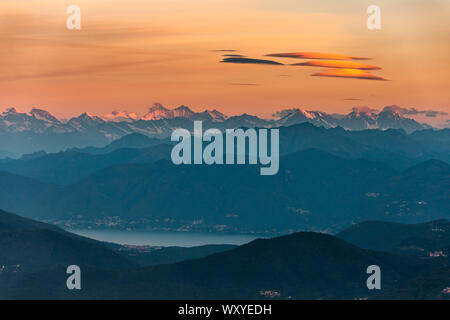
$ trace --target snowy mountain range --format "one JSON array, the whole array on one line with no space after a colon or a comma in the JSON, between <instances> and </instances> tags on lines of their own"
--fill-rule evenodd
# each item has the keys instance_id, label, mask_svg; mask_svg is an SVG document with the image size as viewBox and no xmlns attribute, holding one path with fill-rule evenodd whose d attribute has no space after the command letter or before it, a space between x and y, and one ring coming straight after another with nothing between
<instances>
[{"instance_id":1,"label":"snowy mountain range","mask_svg":"<svg viewBox=\"0 0 450 320\"><path fill-rule=\"evenodd\" d=\"M192 129L194 120L202 120L204 128L213 128L225 129L241 127L273 127L286 126L306 122L328 128L339 126L349 130L378 129L402 129L409 133L418 130L427 129L431 127L404 116L391 107L386 107L380 112L365 108L354 108L352 112L346 115L329 114L321 111L311 111L301 108L285 109L274 114L272 118L267 119L245 113L237 116L228 116L216 110L207 110L200 112L194 112L188 107L183 105L173 109L169 109L160 104L155 103L143 117L133 112L121 111L115 111L103 116L95 116L88 113L84 113L67 121L60 120L47 111L36 108L27 113L18 111L14 108L10 108L0 114L0 151L18 155L43 150L50 152L55 152L73 147L102 146L125 135L133 133L139 133L156 138L167 138L175 128L181 128Z\"/></svg>"}]
</instances>

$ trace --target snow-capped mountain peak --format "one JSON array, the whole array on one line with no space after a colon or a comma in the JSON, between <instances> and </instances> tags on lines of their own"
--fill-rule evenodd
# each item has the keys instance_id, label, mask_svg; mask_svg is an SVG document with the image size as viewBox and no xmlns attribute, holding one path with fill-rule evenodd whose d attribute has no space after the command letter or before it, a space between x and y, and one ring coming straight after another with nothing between
<instances>
[{"instance_id":1,"label":"snow-capped mountain peak","mask_svg":"<svg viewBox=\"0 0 450 320\"><path fill-rule=\"evenodd\" d=\"M272 115L274 119L279 120L287 121L288 119L293 118L299 119L301 118L313 120L325 114L318 111L310 111L300 107L298 108L285 109L277 112Z\"/></svg>"},{"instance_id":2,"label":"snow-capped mountain peak","mask_svg":"<svg viewBox=\"0 0 450 320\"><path fill-rule=\"evenodd\" d=\"M300 108L299 107L298 112L299 112L304 116L309 119L314 119L318 116L312 112L305 110L307 109Z\"/></svg>"},{"instance_id":3,"label":"snow-capped mountain peak","mask_svg":"<svg viewBox=\"0 0 450 320\"><path fill-rule=\"evenodd\" d=\"M86 112L77 117L72 118L66 123L70 126L79 131L81 131L90 127L93 127L97 125L106 122L98 116L94 116Z\"/></svg>"},{"instance_id":4,"label":"snow-capped mountain peak","mask_svg":"<svg viewBox=\"0 0 450 320\"><path fill-rule=\"evenodd\" d=\"M173 111L166 108L162 105L158 103L155 103L142 118L142 120L156 120L172 118L173 116Z\"/></svg>"},{"instance_id":5,"label":"snow-capped mountain peak","mask_svg":"<svg viewBox=\"0 0 450 320\"><path fill-rule=\"evenodd\" d=\"M179 118L201 120L224 121L229 118L227 116L214 109L215 110L206 110L202 112L196 112L192 111L188 106L182 105L178 107L173 109L169 109L156 102L142 118L142 120L155 120L168 119Z\"/></svg>"},{"instance_id":6,"label":"snow-capped mountain peak","mask_svg":"<svg viewBox=\"0 0 450 320\"><path fill-rule=\"evenodd\" d=\"M2 114L2 116L14 115L18 114L22 114L22 112L16 111L18 110L14 107L10 107L6 109Z\"/></svg>"},{"instance_id":7,"label":"snow-capped mountain peak","mask_svg":"<svg viewBox=\"0 0 450 320\"><path fill-rule=\"evenodd\" d=\"M316 111L309 111L303 108L295 108L291 109L286 109L278 112L274 114L274 118L280 118L277 120L285 125L288 125L293 123L304 122L310 122L314 123L316 121L321 121L321 119L324 114Z\"/></svg>"},{"instance_id":8,"label":"snow-capped mountain peak","mask_svg":"<svg viewBox=\"0 0 450 320\"><path fill-rule=\"evenodd\" d=\"M190 119L196 114L188 107L183 105L180 106L172 110L173 112L173 117L180 117Z\"/></svg>"},{"instance_id":9,"label":"snow-capped mountain peak","mask_svg":"<svg viewBox=\"0 0 450 320\"><path fill-rule=\"evenodd\" d=\"M229 118L228 117L228 116L220 112L215 109L211 110L206 110L202 113L209 115L214 121L224 121Z\"/></svg>"},{"instance_id":10,"label":"snow-capped mountain peak","mask_svg":"<svg viewBox=\"0 0 450 320\"><path fill-rule=\"evenodd\" d=\"M359 117L363 116L370 117L375 119L377 115L377 113L376 115L377 110L367 107L363 106L360 106L352 108L352 112L347 115L348 116L355 117Z\"/></svg>"},{"instance_id":11,"label":"snow-capped mountain peak","mask_svg":"<svg viewBox=\"0 0 450 320\"><path fill-rule=\"evenodd\" d=\"M400 107L399 107L395 105L391 105L393 106L388 106L384 108L383 109L380 113L379 115L383 117L385 117L393 119L398 119L403 118L403 117L400 112Z\"/></svg>"},{"instance_id":12,"label":"snow-capped mountain peak","mask_svg":"<svg viewBox=\"0 0 450 320\"><path fill-rule=\"evenodd\" d=\"M100 117L93 115L88 112L84 112L78 117L72 119L78 119L82 120L98 122L101 123L105 121L100 118Z\"/></svg>"},{"instance_id":13,"label":"snow-capped mountain peak","mask_svg":"<svg viewBox=\"0 0 450 320\"><path fill-rule=\"evenodd\" d=\"M127 122L131 122L139 119L139 117L135 112L121 111L112 111L111 113L103 116L102 118L106 121L119 122L123 122L123 121Z\"/></svg>"},{"instance_id":14,"label":"snow-capped mountain peak","mask_svg":"<svg viewBox=\"0 0 450 320\"><path fill-rule=\"evenodd\" d=\"M204 121L206 127L217 127L223 129L245 127L272 127L289 126L306 122L318 126L329 128L338 126L350 130L381 129L403 129L408 133L430 127L405 116L408 114L401 107L393 106L386 107L380 112L364 107L356 107L349 113L345 115L330 114L320 111L312 111L305 108L286 109L275 113L273 119L266 119L253 115L245 114L228 117L217 110L205 110L201 112L196 112L184 105L171 110L159 104L155 104L141 120L136 113L124 111L115 111L101 118L88 113L84 113L67 121L61 121L57 119L47 111L36 108L27 113L20 112L15 108L10 108L0 114L0 133L4 136L20 133L39 139L41 134L57 135L64 134L75 134L69 138L78 141L76 145L94 141L102 143L116 139L126 134L137 133L144 134L151 137L168 137L174 128L183 127L190 128L194 120Z\"/></svg>"},{"instance_id":15,"label":"snow-capped mountain peak","mask_svg":"<svg viewBox=\"0 0 450 320\"><path fill-rule=\"evenodd\" d=\"M347 129L354 130L361 130L373 128L376 128L378 115L379 114L375 113L376 110L366 107L354 107L351 112L343 117L340 122L341 126Z\"/></svg>"},{"instance_id":16,"label":"snow-capped mountain peak","mask_svg":"<svg viewBox=\"0 0 450 320\"><path fill-rule=\"evenodd\" d=\"M30 111L30 115L35 118L39 120L45 121L51 123L59 123L60 121L50 113L48 111L36 108L34 108Z\"/></svg>"}]
</instances>

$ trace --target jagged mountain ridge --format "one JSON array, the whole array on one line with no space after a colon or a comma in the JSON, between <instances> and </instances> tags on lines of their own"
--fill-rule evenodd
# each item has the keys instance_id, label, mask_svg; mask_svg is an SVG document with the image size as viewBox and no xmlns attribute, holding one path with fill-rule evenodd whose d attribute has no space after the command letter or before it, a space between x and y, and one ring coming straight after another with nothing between
<instances>
[{"instance_id":1,"label":"jagged mountain ridge","mask_svg":"<svg viewBox=\"0 0 450 320\"><path fill-rule=\"evenodd\" d=\"M180 118L192 120L197 120L223 122L229 119L234 119L254 117L270 126L290 125L304 122L308 122L326 127L340 126L346 129L354 130L382 128L382 129L395 128L411 131L429 128L429 125L421 124L412 119L403 116L394 110L386 109L378 113L366 108L353 108L353 111L346 115L329 114L321 111L312 111L301 108L286 109L275 113L273 119L266 119L245 114L230 117L216 110L205 110L201 112L194 112L188 107L183 105L173 109L169 109L156 102L145 115L141 116L133 112L115 110L111 113L103 116L94 116L86 112L65 122L59 120L46 110L34 108L28 113L20 112L13 108L9 108L0 115L0 125L9 132L31 130L39 133L31 125L40 121L65 127L67 131L84 129L88 127L110 122L132 122L142 120L146 121L165 120ZM19 127L13 125L22 123L29 126ZM403 123L408 123L410 128L404 127Z\"/></svg>"},{"instance_id":2,"label":"jagged mountain ridge","mask_svg":"<svg viewBox=\"0 0 450 320\"><path fill-rule=\"evenodd\" d=\"M140 117L135 113L123 111L115 111L102 117L91 115L86 112L70 119L66 122L58 119L45 110L34 108L28 113L20 112L13 107L0 114L0 143L3 151L18 155L43 150L47 152L57 152L69 148L100 147L127 134L138 133L154 138L167 138L175 128L184 128L192 130L194 120L202 120L204 129L210 128L227 129L241 127L273 127L288 126L306 122L326 128L340 127L350 130L379 129L402 129L409 133L419 130L431 128L427 125L421 124L396 112L394 108L387 108L379 113L363 109L355 109L347 115L333 115L318 111L308 111L300 108L283 110L277 113L277 117L266 119L245 113L229 117L216 110L206 110L202 112L195 112L185 105L170 110L160 104L155 104L146 114Z\"/></svg>"}]
</instances>

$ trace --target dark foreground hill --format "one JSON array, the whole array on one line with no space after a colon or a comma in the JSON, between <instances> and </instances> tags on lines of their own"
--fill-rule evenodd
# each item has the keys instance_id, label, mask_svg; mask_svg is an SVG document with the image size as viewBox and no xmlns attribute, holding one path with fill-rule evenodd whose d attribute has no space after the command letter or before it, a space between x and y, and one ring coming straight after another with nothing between
<instances>
[{"instance_id":1,"label":"dark foreground hill","mask_svg":"<svg viewBox=\"0 0 450 320\"><path fill-rule=\"evenodd\" d=\"M397 287L392 288L381 293L375 298L379 299L424 300L450 300L450 267L444 267L414 278Z\"/></svg>"},{"instance_id":2,"label":"dark foreground hill","mask_svg":"<svg viewBox=\"0 0 450 320\"><path fill-rule=\"evenodd\" d=\"M292 299L349 299L366 298L378 293L367 289L366 282L367 277L366 270L369 265L379 265L382 271L382 290L388 290L424 273L430 272L440 266L436 260L364 250L347 243L330 235L314 233L297 233L287 236L264 240L256 240L248 244L225 252L214 254L205 258L168 265L126 270L101 270L97 268L83 268L82 291L69 291L62 285L67 277L62 268L38 273L18 280L14 285L1 293L1 298L14 298L123 299L264 299L269 298Z\"/></svg>"},{"instance_id":3,"label":"dark foreground hill","mask_svg":"<svg viewBox=\"0 0 450 320\"><path fill-rule=\"evenodd\" d=\"M163 264L170 264L188 260L202 258L215 253L222 252L236 248L238 246L225 244L221 245L207 245L191 247L158 247L138 246L116 245L107 244L107 246L111 247L119 253L140 266L151 266Z\"/></svg>"},{"instance_id":4,"label":"dark foreground hill","mask_svg":"<svg viewBox=\"0 0 450 320\"><path fill-rule=\"evenodd\" d=\"M347 229L337 234L337 237L362 248L384 251L390 251L394 252L424 256L439 256L444 257L450 255L450 222L447 220L437 220L431 222L416 224L406 224L375 221L369 221L354 225Z\"/></svg>"},{"instance_id":5,"label":"dark foreground hill","mask_svg":"<svg viewBox=\"0 0 450 320\"><path fill-rule=\"evenodd\" d=\"M82 269L89 268L105 270L130 269L138 266L173 263L185 260L204 257L213 253L229 250L236 247L228 245L219 245L184 248L175 247L161 248L152 247L149 251L143 251L135 247L129 247L101 242L73 234L51 225L25 218L0 210L0 291L28 277L33 277L40 273L52 275L52 270L62 270L64 274L66 269L69 265L80 265ZM27 285L20 285L16 288L24 295ZM65 287L64 281L58 284Z\"/></svg>"},{"instance_id":6,"label":"dark foreground hill","mask_svg":"<svg viewBox=\"0 0 450 320\"><path fill-rule=\"evenodd\" d=\"M70 265L86 266L109 269L124 268L130 268L135 265L125 257L103 246L100 242L78 236L64 231L56 227L17 216L0 210L0 292L26 275L55 268L65 269Z\"/></svg>"}]
</instances>

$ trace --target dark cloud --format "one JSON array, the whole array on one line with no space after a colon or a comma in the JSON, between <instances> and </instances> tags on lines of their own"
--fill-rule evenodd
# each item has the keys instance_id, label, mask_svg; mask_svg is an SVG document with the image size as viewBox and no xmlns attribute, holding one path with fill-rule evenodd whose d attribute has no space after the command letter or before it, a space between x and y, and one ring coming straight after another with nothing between
<instances>
[{"instance_id":1,"label":"dark cloud","mask_svg":"<svg viewBox=\"0 0 450 320\"><path fill-rule=\"evenodd\" d=\"M436 111L432 110L427 110L423 112L420 113L424 113L426 117L433 117L442 116L446 116L449 114L445 112Z\"/></svg>"},{"instance_id":2,"label":"dark cloud","mask_svg":"<svg viewBox=\"0 0 450 320\"><path fill-rule=\"evenodd\" d=\"M359 101L363 99L355 98L345 98L342 100L347 101Z\"/></svg>"},{"instance_id":3,"label":"dark cloud","mask_svg":"<svg viewBox=\"0 0 450 320\"><path fill-rule=\"evenodd\" d=\"M447 116L448 114L449 113L435 110L419 110L413 107L409 108L400 107L400 106L393 105L391 106L387 106L382 110L385 111L391 111L399 113L403 115L426 115L424 116L433 118L439 116Z\"/></svg>"},{"instance_id":4,"label":"dark cloud","mask_svg":"<svg viewBox=\"0 0 450 320\"><path fill-rule=\"evenodd\" d=\"M284 64L275 61L269 60L258 59L246 58L236 57L232 57L230 58L225 58L220 62L225 63L229 63L248 64L258 64L277 65L282 65Z\"/></svg>"},{"instance_id":5,"label":"dark cloud","mask_svg":"<svg viewBox=\"0 0 450 320\"><path fill-rule=\"evenodd\" d=\"M230 49L219 49L217 50L213 50L211 51L218 52L238 52L238 50Z\"/></svg>"}]
</instances>

